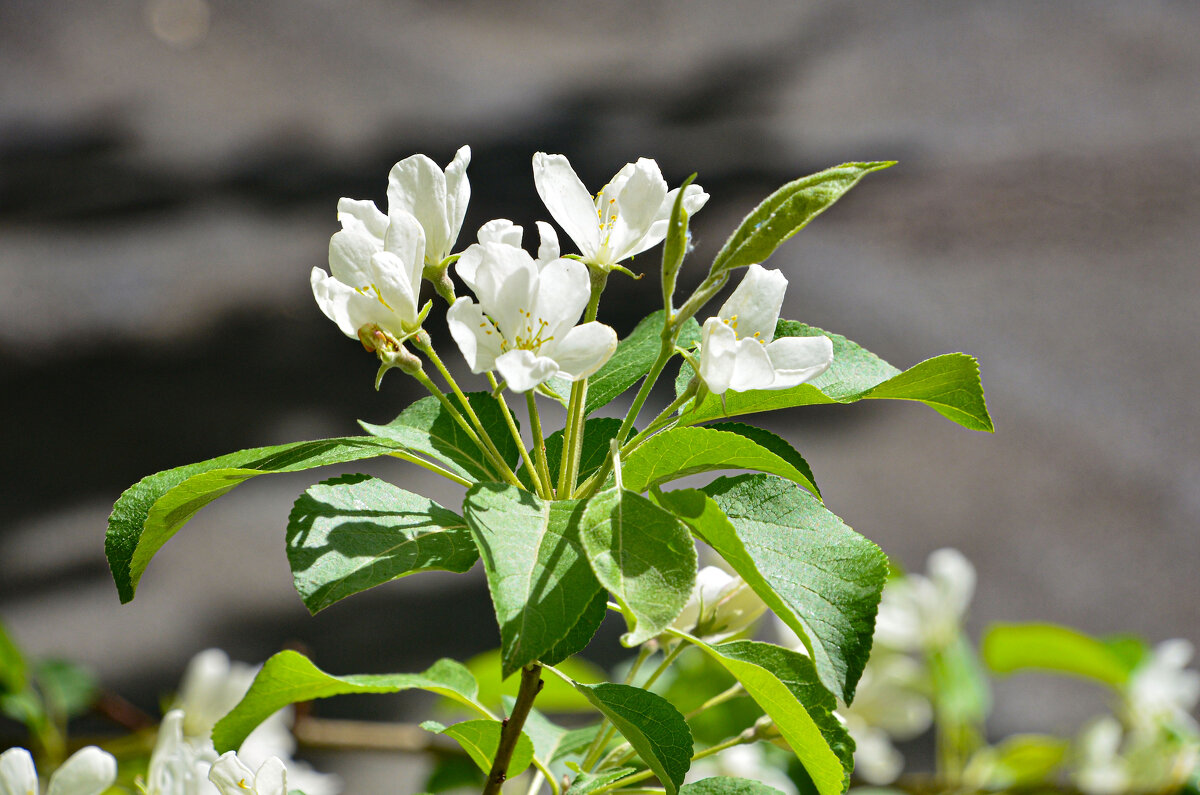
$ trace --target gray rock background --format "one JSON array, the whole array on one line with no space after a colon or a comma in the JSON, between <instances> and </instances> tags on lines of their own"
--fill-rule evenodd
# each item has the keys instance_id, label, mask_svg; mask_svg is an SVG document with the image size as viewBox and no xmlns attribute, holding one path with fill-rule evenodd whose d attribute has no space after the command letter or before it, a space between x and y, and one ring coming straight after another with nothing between
<instances>
[{"instance_id":1,"label":"gray rock background","mask_svg":"<svg viewBox=\"0 0 1200 795\"><path fill-rule=\"evenodd\" d=\"M811 462L833 510L911 569L944 544L961 548L981 569L972 630L995 620L1053 620L1096 632L1200 639L1197 617L1200 319L1200 4L1193 2L675 2L410 1L6 0L0 6L0 391L6 419L0 529L0 616L32 652L74 655L148 709L173 683L190 655L213 644L255 661L296 639L333 672L415 670L446 654L465 656L497 644L482 578L428 576L392 584L310 618L291 589L281 533L292 499L323 473L260 478L203 511L151 564L135 602L120 607L103 558L104 519L120 491L147 473L249 446L353 432L356 417L385 422L417 394L396 375L371 392L372 360L323 318L311 300L306 274L323 261L339 195L382 199L389 164L416 151L445 162L462 142L473 145L473 200L465 231L502 214L528 226L543 218L528 163L534 150L566 153L592 188L636 156L656 157L673 184L694 170L714 198L695 221L698 272L744 213L781 181L845 160L897 159L782 249L771 262L792 280L784 315L843 333L901 367L959 349L979 357L997 434L969 433L919 405L875 403L797 411L769 418ZM1101 705L1089 688L1025 678L1001 685L993 730L1070 729ZM624 333L655 304L656 289L618 279L601 315ZM362 466L453 506L459 497L412 466ZM328 713L394 717L415 703L398 697L330 704ZM374 757L368 766L343 765L353 791L371 791L371 775L394 776L401 762ZM592 645L601 661L621 654L612 631Z\"/></svg>"}]
</instances>

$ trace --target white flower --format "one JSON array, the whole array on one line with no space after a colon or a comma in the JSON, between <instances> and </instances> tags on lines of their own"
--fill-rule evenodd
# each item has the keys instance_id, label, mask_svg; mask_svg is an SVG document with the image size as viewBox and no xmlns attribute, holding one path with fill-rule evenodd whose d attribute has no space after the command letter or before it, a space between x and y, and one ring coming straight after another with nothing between
<instances>
[{"instance_id":1,"label":"white flower","mask_svg":"<svg viewBox=\"0 0 1200 795\"><path fill-rule=\"evenodd\" d=\"M418 302L425 252L425 234L416 218L403 208L391 207L386 217L369 201L357 201L344 198L339 201L338 213L343 229L332 236L329 249L330 274L314 266L310 278L311 287L320 309L346 336L363 339L366 346L372 330L380 330L401 341L420 325Z\"/></svg>"},{"instance_id":2,"label":"white flower","mask_svg":"<svg viewBox=\"0 0 1200 795\"><path fill-rule=\"evenodd\" d=\"M752 263L741 282L715 316L705 321L702 331L699 376L710 391L719 395L730 389L738 392L757 389L784 389L796 386L824 372L833 360L832 342L825 336L773 338L787 283L786 279L778 270L768 270Z\"/></svg>"},{"instance_id":3,"label":"white flower","mask_svg":"<svg viewBox=\"0 0 1200 795\"><path fill-rule=\"evenodd\" d=\"M184 735L185 716L183 711L177 709L168 711L159 727L155 747L150 758L145 789L146 795L209 795L216 792L207 779L209 769L216 756L210 740L207 744L191 742Z\"/></svg>"},{"instance_id":4,"label":"white flower","mask_svg":"<svg viewBox=\"0 0 1200 795\"><path fill-rule=\"evenodd\" d=\"M213 764L208 777L222 795L286 795L288 791L286 769L282 761L274 757L268 758L255 771L242 762L232 750L223 755Z\"/></svg>"},{"instance_id":5,"label":"white flower","mask_svg":"<svg viewBox=\"0 0 1200 795\"><path fill-rule=\"evenodd\" d=\"M855 742L855 772L867 783L881 785L893 782L903 770L904 757L892 744L892 739L903 740L912 739L927 730L932 723L932 704L923 691L925 675L921 665L910 657L879 646L872 654L858 683L854 703L848 706L839 706L838 712Z\"/></svg>"},{"instance_id":6,"label":"white flower","mask_svg":"<svg viewBox=\"0 0 1200 795\"><path fill-rule=\"evenodd\" d=\"M451 333L474 373L498 370L513 392L526 392L556 374L572 382L588 376L601 367L617 347L617 337L614 329L594 321L575 326L590 298L590 279L585 265L573 259L555 259L540 267L526 251L504 243L490 242L470 246L456 263L456 270L478 297L479 303L466 296L458 298L446 314Z\"/></svg>"},{"instance_id":7,"label":"white flower","mask_svg":"<svg viewBox=\"0 0 1200 795\"><path fill-rule=\"evenodd\" d=\"M577 245L585 262L605 270L655 245L664 239L678 188L669 192L656 161L647 158L625 165L595 197L591 196L564 155L537 152L533 158L533 169L536 188L549 212ZM694 183L685 190L684 207L690 216L704 206L709 195Z\"/></svg>"},{"instance_id":8,"label":"white flower","mask_svg":"<svg viewBox=\"0 0 1200 795\"><path fill-rule=\"evenodd\" d=\"M709 641L715 641L736 635L747 628L765 612L766 606L749 585L739 577L731 575L719 567L705 566L698 571L692 593L682 612L671 625L679 631L688 632Z\"/></svg>"},{"instance_id":9,"label":"white flower","mask_svg":"<svg viewBox=\"0 0 1200 795\"><path fill-rule=\"evenodd\" d=\"M73 754L51 775L48 786L47 795L99 795L113 785L116 777L117 765L114 757L95 746L88 746ZM0 795L39 795L39 780L32 757L25 748L13 747L0 754Z\"/></svg>"},{"instance_id":10,"label":"white flower","mask_svg":"<svg viewBox=\"0 0 1200 795\"><path fill-rule=\"evenodd\" d=\"M522 246L523 228L506 219L496 219L485 224L478 230L477 237L480 244L500 243L519 248ZM557 233L551 225L539 220L536 224L540 238L540 243L536 260L540 268L558 258L561 252Z\"/></svg>"},{"instance_id":11,"label":"white flower","mask_svg":"<svg viewBox=\"0 0 1200 795\"><path fill-rule=\"evenodd\" d=\"M390 172L387 196L390 214L400 210L412 215L424 230L425 246L423 257L425 264L436 266L449 255L461 229L470 195L470 186L466 174L471 154L469 146L462 146L444 172L427 156L420 154L411 156L397 163Z\"/></svg>"},{"instance_id":12,"label":"white flower","mask_svg":"<svg viewBox=\"0 0 1200 795\"><path fill-rule=\"evenodd\" d=\"M958 635L974 591L976 576L972 564L957 550L946 548L933 551L927 562L928 576L909 574L885 585L879 609L874 637L876 643L895 649L915 651L944 648Z\"/></svg>"},{"instance_id":13,"label":"white flower","mask_svg":"<svg viewBox=\"0 0 1200 795\"><path fill-rule=\"evenodd\" d=\"M1191 712L1200 700L1200 672L1185 668L1193 657L1194 649L1189 641L1177 638L1165 641L1157 645L1150 657L1135 670L1127 687L1126 697L1131 720L1135 726L1144 727L1159 724L1179 724L1194 732L1198 729Z\"/></svg>"}]
</instances>

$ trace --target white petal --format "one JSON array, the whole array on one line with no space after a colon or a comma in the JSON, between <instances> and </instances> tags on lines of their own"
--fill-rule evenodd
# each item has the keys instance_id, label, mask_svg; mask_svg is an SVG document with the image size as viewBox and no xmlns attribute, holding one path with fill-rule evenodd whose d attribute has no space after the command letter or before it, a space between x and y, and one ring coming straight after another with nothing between
<instances>
[{"instance_id":1,"label":"white petal","mask_svg":"<svg viewBox=\"0 0 1200 795\"><path fill-rule=\"evenodd\" d=\"M538 357L530 351L521 349L509 351L498 357L495 362L496 368L507 383L508 388L517 393L526 392L557 373L558 368L555 362L547 357Z\"/></svg>"},{"instance_id":2,"label":"white petal","mask_svg":"<svg viewBox=\"0 0 1200 795\"><path fill-rule=\"evenodd\" d=\"M426 240L425 233L415 217L405 212L393 212L389 219L390 223L385 238L385 250L395 255L404 265L402 271L403 277L410 285L407 292L413 295L419 294L426 250Z\"/></svg>"},{"instance_id":3,"label":"white petal","mask_svg":"<svg viewBox=\"0 0 1200 795\"><path fill-rule=\"evenodd\" d=\"M507 219L496 219L488 222L479 228L477 235L478 243L500 243L518 247L522 246L523 228Z\"/></svg>"},{"instance_id":4,"label":"white petal","mask_svg":"<svg viewBox=\"0 0 1200 795\"><path fill-rule=\"evenodd\" d=\"M229 751L218 758L213 764L209 772L209 780L215 785L222 795L245 795L247 791L252 791L251 785L255 778L254 772L240 761L235 752Z\"/></svg>"},{"instance_id":5,"label":"white petal","mask_svg":"<svg viewBox=\"0 0 1200 795\"><path fill-rule=\"evenodd\" d=\"M775 373L764 345L752 339L741 339L737 343L736 355L733 374L729 388L737 392L769 388L775 380Z\"/></svg>"},{"instance_id":6,"label":"white petal","mask_svg":"<svg viewBox=\"0 0 1200 795\"><path fill-rule=\"evenodd\" d=\"M334 234L330 240L328 259L332 276L349 285L359 286L370 283L370 260L376 252L382 250L381 242L364 233L344 230Z\"/></svg>"},{"instance_id":7,"label":"white petal","mask_svg":"<svg viewBox=\"0 0 1200 795\"><path fill-rule=\"evenodd\" d=\"M587 267L577 260L560 258L552 261L543 267L537 280L537 298L532 308L535 321L544 320L549 324L542 338L559 337L567 333L578 321L589 301L591 288Z\"/></svg>"},{"instance_id":8,"label":"white petal","mask_svg":"<svg viewBox=\"0 0 1200 795\"><path fill-rule=\"evenodd\" d=\"M338 218L344 230L368 234L382 243L388 224L387 216L380 212L373 201L341 198L338 204Z\"/></svg>"},{"instance_id":9,"label":"white petal","mask_svg":"<svg viewBox=\"0 0 1200 795\"><path fill-rule=\"evenodd\" d=\"M35 766L31 754L25 748L13 747L0 754L0 795L36 795L39 790L39 784Z\"/></svg>"},{"instance_id":10,"label":"white petal","mask_svg":"<svg viewBox=\"0 0 1200 795\"><path fill-rule=\"evenodd\" d=\"M699 376L706 386L713 394L720 395L728 390L732 380L737 354L737 341L735 333L720 318L712 317L705 321L702 332Z\"/></svg>"},{"instance_id":11,"label":"white petal","mask_svg":"<svg viewBox=\"0 0 1200 795\"><path fill-rule=\"evenodd\" d=\"M484 316L480 306L466 296L457 299L447 312L447 321L451 334L471 369L473 373L478 374L495 369L495 361L502 351L500 334Z\"/></svg>"},{"instance_id":12,"label":"white petal","mask_svg":"<svg viewBox=\"0 0 1200 795\"><path fill-rule=\"evenodd\" d=\"M504 319L510 313L515 315L519 308L527 311L532 309L535 285L538 269L531 256L522 249L500 244L475 244L464 253L464 258L472 253L472 260L467 264L467 268L475 267L470 277L460 268L459 272L472 288L483 308L507 330ZM514 280L518 275L522 289L518 289Z\"/></svg>"},{"instance_id":13,"label":"white petal","mask_svg":"<svg viewBox=\"0 0 1200 795\"><path fill-rule=\"evenodd\" d=\"M50 779L47 795L99 795L110 787L116 779L117 765L115 757L95 746L88 746L81 749L68 758Z\"/></svg>"},{"instance_id":14,"label":"white petal","mask_svg":"<svg viewBox=\"0 0 1200 795\"><path fill-rule=\"evenodd\" d=\"M599 230L595 204L591 196L570 165L567 157L539 152L533 156L534 180L538 193L551 215L572 239L585 257L596 253L600 243Z\"/></svg>"},{"instance_id":15,"label":"white petal","mask_svg":"<svg viewBox=\"0 0 1200 795\"><path fill-rule=\"evenodd\" d=\"M519 267L514 270L495 287L493 300L485 300L485 292L479 293L480 302L509 342L515 342L518 337L530 336L528 329L537 300L538 276L537 267L530 256L522 250L501 247L520 254L523 260L514 258L514 262L519 262ZM485 272L490 276L493 272Z\"/></svg>"},{"instance_id":16,"label":"white petal","mask_svg":"<svg viewBox=\"0 0 1200 795\"><path fill-rule=\"evenodd\" d=\"M934 583L941 598L941 608L959 620L964 616L974 593L976 578L975 569L968 559L958 550L951 548L941 548L931 553L927 562L927 568L930 580Z\"/></svg>"},{"instance_id":17,"label":"white petal","mask_svg":"<svg viewBox=\"0 0 1200 795\"><path fill-rule=\"evenodd\" d=\"M446 168L445 175L447 196L446 217L449 230L446 251L447 256L456 241L464 220L470 196L470 183L465 173L471 157L470 147L464 145L456 153L452 161Z\"/></svg>"},{"instance_id":18,"label":"white petal","mask_svg":"<svg viewBox=\"0 0 1200 795\"><path fill-rule=\"evenodd\" d=\"M337 324L342 333L351 338L357 338L358 329L369 323L375 323L394 332L400 332L395 315L377 300L363 295L339 281L331 277L319 268L314 268L310 277L310 284L319 307L326 316Z\"/></svg>"},{"instance_id":19,"label":"white petal","mask_svg":"<svg viewBox=\"0 0 1200 795\"><path fill-rule=\"evenodd\" d=\"M450 226L447 216L447 185L445 173L427 156L419 154L408 157L396 164L389 173L388 201L390 218L399 210L411 213L423 228L425 235L426 255L431 263L438 262L447 255L450 244Z\"/></svg>"},{"instance_id":20,"label":"white petal","mask_svg":"<svg viewBox=\"0 0 1200 795\"><path fill-rule=\"evenodd\" d=\"M634 166L616 198L617 217L609 241L609 248L617 262L622 260L639 250L643 250L661 241L661 237L651 241L645 241L647 233L654 222L667 193L667 186L655 161L641 157Z\"/></svg>"},{"instance_id":21,"label":"white petal","mask_svg":"<svg viewBox=\"0 0 1200 795\"><path fill-rule=\"evenodd\" d=\"M286 770L283 762L276 757L270 757L259 767L255 777L254 788L256 795L287 795Z\"/></svg>"},{"instance_id":22,"label":"white petal","mask_svg":"<svg viewBox=\"0 0 1200 795\"><path fill-rule=\"evenodd\" d=\"M741 282L720 309L718 316L732 324L739 338L755 338L768 344L774 337L776 325L788 282L779 270L765 269L757 264L751 264ZM736 326L732 322L736 316Z\"/></svg>"},{"instance_id":23,"label":"white petal","mask_svg":"<svg viewBox=\"0 0 1200 795\"><path fill-rule=\"evenodd\" d=\"M540 240L537 257L539 264L543 265L555 259L559 258L561 251L557 234L554 228L546 222L538 221L536 225L539 233Z\"/></svg>"},{"instance_id":24,"label":"white petal","mask_svg":"<svg viewBox=\"0 0 1200 795\"><path fill-rule=\"evenodd\" d=\"M616 349L618 342L617 333L609 326L593 321L575 327L569 330L561 340L556 339L552 348L544 351L556 361L561 375L569 381L575 381L589 376L597 371L611 356Z\"/></svg>"},{"instance_id":25,"label":"white petal","mask_svg":"<svg viewBox=\"0 0 1200 795\"><path fill-rule=\"evenodd\" d=\"M453 266L457 274L467 285L470 289L478 295L479 291L476 282L478 271L483 262L486 250L482 244L474 244L463 251Z\"/></svg>"},{"instance_id":26,"label":"white petal","mask_svg":"<svg viewBox=\"0 0 1200 795\"><path fill-rule=\"evenodd\" d=\"M833 358L832 343L827 337L783 337L770 343L765 348L775 373L775 380L767 389L786 389L808 381L824 372L831 365Z\"/></svg>"},{"instance_id":27,"label":"white petal","mask_svg":"<svg viewBox=\"0 0 1200 795\"><path fill-rule=\"evenodd\" d=\"M414 272L420 273L394 254L385 251L377 253L373 259L378 281L373 282L380 296L398 320L404 324L415 325L418 311L419 289L420 284L419 276L415 281L411 278Z\"/></svg>"},{"instance_id":28,"label":"white petal","mask_svg":"<svg viewBox=\"0 0 1200 795\"><path fill-rule=\"evenodd\" d=\"M665 238L670 217L679 188L677 188L667 193L657 213L644 238L631 250L630 255L635 255L653 246ZM704 206L710 196L697 185L693 184L688 186L685 192L683 206L689 217Z\"/></svg>"}]
</instances>

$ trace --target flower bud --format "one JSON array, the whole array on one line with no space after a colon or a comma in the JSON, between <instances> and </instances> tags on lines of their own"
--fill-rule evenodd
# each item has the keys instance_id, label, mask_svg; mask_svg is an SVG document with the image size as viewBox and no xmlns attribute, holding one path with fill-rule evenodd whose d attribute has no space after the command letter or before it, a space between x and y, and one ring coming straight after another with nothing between
<instances>
[{"instance_id":1,"label":"flower bud","mask_svg":"<svg viewBox=\"0 0 1200 795\"><path fill-rule=\"evenodd\" d=\"M672 626L676 629L690 633L707 640L719 640L738 634L750 626L766 610L766 606L749 585L739 577L731 575L717 567L709 566L701 569L698 573L691 597L681 613Z\"/></svg>"}]
</instances>

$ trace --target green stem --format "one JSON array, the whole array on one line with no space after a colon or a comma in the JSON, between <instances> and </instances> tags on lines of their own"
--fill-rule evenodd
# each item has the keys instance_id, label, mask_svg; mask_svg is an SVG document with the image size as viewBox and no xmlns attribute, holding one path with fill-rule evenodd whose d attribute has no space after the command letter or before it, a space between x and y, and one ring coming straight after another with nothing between
<instances>
[{"instance_id":1,"label":"green stem","mask_svg":"<svg viewBox=\"0 0 1200 795\"><path fill-rule=\"evenodd\" d=\"M627 436L634 426L641 409L648 398L663 369L673 356L675 351L675 340L678 330L671 337L663 339L658 357L647 374L616 436L618 444L623 444Z\"/></svg>"},{"instance_id":2,"label":"green stem","mask_svg":"<svg viewBox=\"0 0 1200 795\"><path fill-rule=\"evenodd\" d=\"M534 700L543 685L541 677L542 666L536 662L522 669L520 685L516 701L508 718L503 721L500 740L486 784L483 790L483 795L499 795L502 787L507 778L509 764Z\"/></svg>"},{"instance_id":3,"label":"green stem","mask_svg":"<svg viewBox=\"0 0 1200 795\"><path fill-rule=\"evenodd\" d=\"M573 384L566 428L564 434L563 457L560 473L557 493L564 496L572 493L575 488L583 444L585 412L588 384L588 378L583 378ZM591 279L591 293L584 317L585 323L594 321L597 317L600 298L608 280L608 271L588 266Z\"/></svg>"},{"instance_id":4,"label":"green stem","mask_svg":"<svg viewBox=\"0 0 1200 795\"><path fill-rule=\"evenodd\" d=\"M745 693L744 687L740 683L737 683L721 693L714 696L706 701L694 710L685 715L685 720L692 720L707 710L724 703Z\"/></svg>"},{"instance_id":5,"label":"green stem","mask_svg":"<svg viewBox=\"0 0 1200 795\"><path fill-rule=\"evenodd\" d=\"M647 679L641 686L644 689L648 690L669 667L687 646L681 642L677 642L668 649L663 659ZM636 753L630 747L629 743L624 743L612 750L600 763L601 769L610 765L618 765L633 757Z\"/></svg>"},{"instance_id":6,"label":"green stem","mask_svg":"<svg viewBox=\"0 0 1200 795\"><path fill-rule=\"evenodd\" d=\"M585 770L592 770L599 760L604 748L609 741L615 728L608 724L608 718L604 716L598 729L596 736L584 755L581 765ZM631 685L638 672L647 659L653 655L655 650L655 644L648 643L641 645L637 656L624 680L624 684Z\"/></svg>"},{"instance_id":7,"label":"green stem","mask_svg":"<svg viewBox=\"0 0 1200 795\"><path fill-rule=\"evenodd\" d=\"M546 498L552 499L554 494L550 493L553 488L553 481L550 474L546 455L545 440L536 401L535 390L528 390L526 394L528 415L530 423L538 472L547 492Z\"/></svg>"},{"instance_id":8,"label":"green stem","mask_svg":"<svg viewBox=\"0 0 1200 795\"><path fill-rule=\"evenodd\" d=\"M502 394L498 394L496 399L500 406L509 431L517 446L535 492L545 499L552 499L548 487L544 486L532 461L507 403ZM494 395L498 393L499 386L494 376L490 371L487 375L489 382L492 386Z\"/></svg>"},{"instance_id":9,"label":"green stem","mask_svg":"<svg viewBox=\"0 0 1200 795\"><path fill-rule=\"evenodd\" d=\"M500 453L490 436L483 427L470 402L433 348L426 333L422 332L412 339L414 346L432 362L452 390L466 415L478 433L469 434L488 457L502 479L513 485L521 486L519 479ZM524 448L522 443L519 447Z\"/></svg>"},{"instance_id":10,"label":"green stem","mask_svg":"<svg viewBox=\"0 0 1200 795\"><path fill-rule=\"evenodd\" d=\"M714 755L732 747L757 741L759 737L755 727L751 728L715 745L695 753L691 758L692 762ZM592 795L598 795L626 785L645 780L654 776L654 770L645 770L623 778L611 784L593 791Z\"/></svg>"},{"instance_id":11,"label":"green stem","mask_svg":"<svg viewBox=\"0 0 1200 795\"><path fill-rule=\"evenodd\" d=\"M413 463L463 486L468 488L472 486L472 482L436 464L403 451L394 451L388 454L393 457Z\"/></svg>"}]
</instances>

